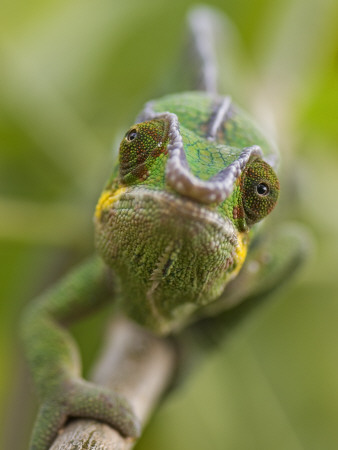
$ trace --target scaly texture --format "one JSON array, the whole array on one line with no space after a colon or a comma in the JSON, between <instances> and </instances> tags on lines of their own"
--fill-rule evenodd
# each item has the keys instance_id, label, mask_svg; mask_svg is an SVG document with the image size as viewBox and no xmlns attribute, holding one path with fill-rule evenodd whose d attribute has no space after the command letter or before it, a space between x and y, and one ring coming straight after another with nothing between
<instances>
[{"instance_id":1,"label":"scaly texture","mask_svg":"<svg viewBox=\"0 0 338 450\"><path fill-rule=\"evenodd\" d=\"M259 157L263 154L254 144L258 141L264 147L266 156L273 153L267 142L246 117L233 105L217 96L196 92L170 96L148 103L138 119L143 121L133 126L126 134L120 146L120 172L115 179L110 180L98 203L95 222L97 247L106 262L117 274L123 287L120 307L137 322L159 333L165 333L182 328L196 310L216 299L224 289L225 285L238 273L245 259L249 238L250 226L267 215L275 205L278 197L279 185L273 169ZM198 190L193 193L179 186L182 180L178 179L177 184L168 181L168 171L175 145L180 145L183 153L182 166L193 179L208 183L212 194L214 185L222 184L228 187L226 199L207 205L198 200ZM135 173L141 166L143 175L135 177ZM259 193L257 189L263 190L263 184L267 188L265 193ZM238 146L238 141L245 146L246 150ZM161 112L161 107L171 111Z\"/></svg>"},{"instance_id":2,"label":"scaly texture","mask_svg":"<svg viewBox=\"0 0 338 450\"><path fill-rule=\"evenodd\" d=\"M266 216L276 204L279 188L278 180L272 169L262 158L274 154L267 142L254 126L229 98L195 92L166 97L148 105L141 115L143 119L129 129L121 142L119 165L115 169L98 202L95 214L96 244L103 261L94 257L35 302L26 313L23 326L23 336L28 357L42 402L38 418L32 435L31 450L46 450L68 417L89 417L109 423L124 435L135 437L140 433L139 422L128 403L121 395L82 380L78 353L75 344L63 326L74 317L86 313L115 296L115 282L121 293L115 306L141 325L161 335L180 331L219 297L228 283L238 274L246 258L252 225Z\"/></svg>"}]
</instances>

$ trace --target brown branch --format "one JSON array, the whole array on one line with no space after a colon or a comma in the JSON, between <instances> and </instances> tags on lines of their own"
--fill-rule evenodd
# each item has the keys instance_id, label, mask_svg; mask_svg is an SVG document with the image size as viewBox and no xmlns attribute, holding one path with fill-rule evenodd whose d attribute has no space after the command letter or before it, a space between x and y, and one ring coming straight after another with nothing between
<instances>
[{"instance_id":1,"label":"brown branch","mask_svg":"<svg viewBox=\"0 0 338 450\"><path fill-rule=\"evenodd\" d=\"M92 380L98 384L111 388L124 395L128 399L141 423L144 424L159 400L169 385L174 373L176 364L176 353L170 342L152 335L126 319L119 318L114 321L110 329L106 345L93 373ZM108 425L92 420L76 419L65 426L49 450L126 450L132 448L135 443L130 439L124 438Z\"/></svg>"}]
</instances>

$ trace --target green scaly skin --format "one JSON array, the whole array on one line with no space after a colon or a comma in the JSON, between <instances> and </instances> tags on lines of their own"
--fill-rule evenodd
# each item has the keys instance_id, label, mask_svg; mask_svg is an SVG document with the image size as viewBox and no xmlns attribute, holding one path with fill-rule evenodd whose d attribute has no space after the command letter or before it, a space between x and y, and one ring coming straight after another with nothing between
<instances>
[{"instance_id":1,"label":"green scaly skin","mask_svg":"<svg viewBox=\"0 0 338 450\"><path fill-rule=\"evenodd\" d=\"M155 120L133 125L120 145L120 176L109 182L99 202L96 214L96 237L97 247L109 267L113 269L121 281L123 289L121 307L136 321L158 333L165 333L182 328L194 311L216 299L222 292L226 284L238 271L244 261L244 256L239 254L245 252L249 239L250 226L264 217L273 209L278 197L279 183L271 167L260 159L252 160L234 187L232 195L222 203L207 206L180 195L166 184L165 169L167 161L168 125L162 120ZM258 142L266 155L271 152L269 144L242 112L234 106L230 117L219 131L219 138L212 142L207 138L209 124L212 119L218 99L205 93L195 92L169 96L152 103L154 110L159 112L168 110L178 116L187 160L194 175L201 179L209 179L238 158L244 148ZM256 178L258 183L266 179L270 184L270 196L262 198L254 193ZM137 138L129 142L128 133L137 132Z\"/></svg>"},{"instance_id":2,"label":"green scaly skin","mask_svg":"<svg viewBox=\"0 0 338 450\"><path fill-rule=\"evenodd\" d=\"M42 404L31 440L30 450L47 450L59 429L69 416L91 417L110 424L126 436L137 437L140 432L139 423L126 401L115 393L82 380L78 353L74 343L64 327L72 319L89 312L107 301L116 301L116 307L140 324L159 334L177 333L183 335L187 325L210 314L210 306L217 305L221 312L249 297L251 292L238 290L236 299L226 288L239 273L244 262L255 224L270 213L278 199L279 185L276 175L269 165L260 158L252 158L235 184L231 195L221 203L206 205L176 192L166 183L165 170L168 157L168 124L165 119L155 119L134 125L126 134L120 146L120 160L98 203L95 216L96 240L99 255L88 261L31 305L24 316L22 333L28 359ZM154 112L168 111L177 114L187 160L193 174L201 179L208 179L237 159L243 148L256 144L261 146L265 158L272 152L270 145L247 116L237 106L232 106L231 113L218 129L216 139L212 141L206 136L214 113L215 97L205 93L193 92L165 97L153 103ZM286 269L295 258L293 250L286 254L281 264L261 265L257 275L265 283L271 271L274 284L278 284ZM269 185L269 196L257 195L256 187L262 180ZM244 276L249 276L247 286L257 291L257 286L243 268ZM261 255L256 249L251 259L259 263ZM115 288L117 282L123 294L116 300Z\"/></svg>"}]
</instances>

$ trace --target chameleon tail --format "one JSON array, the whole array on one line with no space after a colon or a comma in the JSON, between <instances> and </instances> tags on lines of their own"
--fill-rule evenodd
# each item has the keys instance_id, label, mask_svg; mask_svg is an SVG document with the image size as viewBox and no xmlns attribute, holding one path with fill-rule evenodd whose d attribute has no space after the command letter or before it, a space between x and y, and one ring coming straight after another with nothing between
<instances>
[{"instance_id":1,"label":"chameleon tail","mask_svg":"<svg viewBox=\"0 0 338 450\"><path fill-rule=\"evenodd\" d=\"M189 35L190 50L198 66L199 71L196 71L198 79L196 85L197 89L206 91L215 95L218 91L218 75L219 73L217 59L215 49L215 27L219 26L219 17L211 8L200 6L191 10L187 18L187 23L190 36Z\"/></svg>"}]
</instances>

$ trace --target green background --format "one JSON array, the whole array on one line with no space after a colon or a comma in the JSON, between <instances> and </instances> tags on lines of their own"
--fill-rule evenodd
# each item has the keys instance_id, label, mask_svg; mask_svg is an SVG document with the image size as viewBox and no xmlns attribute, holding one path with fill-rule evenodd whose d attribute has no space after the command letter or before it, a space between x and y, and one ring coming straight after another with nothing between
<instances>
[{"instance_id":1,"label":"green background","mask_svg":"<svg viewBox=\"0 0 338 450\"><path fill-rule=\"evenodd\" d=\"M338 295L337 255L338 243L337 171L338 113L338 2L334 0L234 0L209 2L226 13L236 26L242 41L221 47L223 73L222 91L229 93L271 131L273 110L277 140L283 156L282 199L274 220L299 219L311 229L316 244L308 263L286 289L275 296L275 300L238 329L159 410L139 443L138 449L293 450L331 450L338 448ZM112 167L112 150L146 100L176 89L170 78L175 71L183 35L185 12L194 3L187 0L156 1L78 0L1 0L0 31L0 396L1 449L20 450L25 448L37 405L17 339L20 314L25 304L93 250L92 215L96 200ZM100 341L101 318L99 314L74 327L87 371Z\"/></svg>"}]
</instances>

